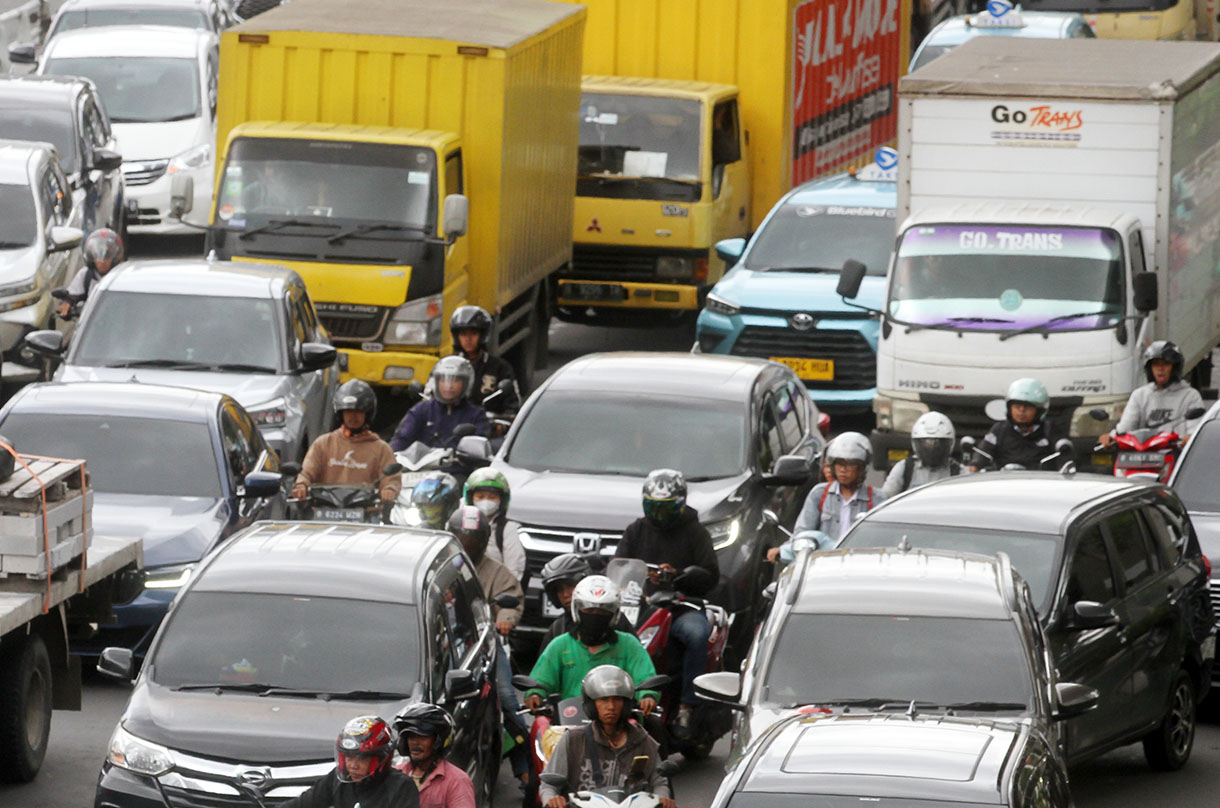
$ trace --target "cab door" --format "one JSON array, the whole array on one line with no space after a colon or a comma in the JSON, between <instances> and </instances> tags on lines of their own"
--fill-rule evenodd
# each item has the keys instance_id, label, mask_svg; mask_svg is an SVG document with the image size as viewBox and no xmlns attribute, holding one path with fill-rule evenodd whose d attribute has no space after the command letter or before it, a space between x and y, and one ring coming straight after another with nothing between
<instances>
[{"instance_id":1,"label":"cab door","mask_svg":"<svg viewBox=\"0 0 1220 808\"><path fill-rule=\"evenodd\" d=\"M748 236L750 224L751 179L749 170L746 137L741 125L737 97L716 102L712 108L709 130L711 141L710 156L712 167L710 190L713 199L711 246L721 239ZM710 249L707 286L713 286L728 268Z\"/></svg>"}]
</instances>

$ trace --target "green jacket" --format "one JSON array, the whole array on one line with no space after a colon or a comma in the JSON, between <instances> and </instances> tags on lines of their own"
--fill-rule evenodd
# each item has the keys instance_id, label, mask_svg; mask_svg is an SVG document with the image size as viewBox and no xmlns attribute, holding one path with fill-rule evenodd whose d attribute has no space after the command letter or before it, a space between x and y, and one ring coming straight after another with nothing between
<instances>
[{"instance_id":1,"label":"green jacket","mask_svg":"<svg viewBox=\"0 0 1220 808\"><path fill-rule=\"evenodd\" d=\"M581 684L587 673L595 667L602 665L614 665L626 671L637 685L646 679L655 675L655 669L651 659L637 638L632 634L616 631L618 642L602 645L596 653L590 653L589 648L570 633L561 634L550 642L539 657L529 676L541 684L543 689L527 691L527 695L536 693L544 698L550 693L559 693L561 700L581 696ZM637 696L651 696L655 699L660 697L656 691L637 691Z\"/></svg>"}]
</instances>

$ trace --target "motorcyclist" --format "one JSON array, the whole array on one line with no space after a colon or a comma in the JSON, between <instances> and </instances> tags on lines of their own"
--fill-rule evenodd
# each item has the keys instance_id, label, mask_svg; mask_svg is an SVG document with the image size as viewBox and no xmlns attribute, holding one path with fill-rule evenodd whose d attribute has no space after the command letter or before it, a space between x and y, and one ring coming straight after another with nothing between
<instances>
[{"instance_id":1,"label":"motorcyclist","mask_svg":"<svg viewBox=\"0 0 1220 808\"><path fill-rule=\"evenodd\" d=\"M634 681L629 674L614 665L600 665L589 671L582 680L581 690L584 712L592 722L562 734L546 764L543 772L557 774L565 779L567 793L606 787L626 787L630 793L648 791L655 795L663 808L675 808L667 778L658 773L659 749L657 742L639 725L629 720L636 703ZM539 791L542 804L547 808L566 808L566 793L543 782ZM635 758L648 757L648 763L639 781L627 782Z\"/></svg>"},{"instance_id":2,"label":"motorcyclist","mask_svg":"<svg viewBox=\"0 0 1220 808\"><path fill-rule=\"evenodd\" d=\"M600 665L614 665L626 671L636 681L642 681L656 674L650 657L634 634L613 629L620 610L620 591L613 581L601 575L591 575L576 584L570 607L574 625L572 631L557 637L544 648L529 675L541 685L539 689L527 691L525 703L532 711L541 708L545 695L556 692L562 700L581 696L581 684L587 672ZM643 691L639 709L647 717L655 708L659 694L655 691Z\"/></svg>"},{"instance_id":3,"label":"motorcyclist","mask_svg":"<svg viewBox=\"0 0 1220 808\"><path fill-rule=\"evenodd\" d=\"M857 432L844 432L834 438L826 448L826 458L835 478L832 482L821 482L810 491L796 520L793 530L794 534L806 531L821 531L836 541L844 535L858 517L884 501L886 495L866 482L867 469L871 459L871 445L865 436ZM780 557L782 545L767 550L767 560L774 562Z\"/></svg>"},{"instance_id":4,"label":"motorcyclist","mask_svg":"<svg viewBox=\"0 0 1220 808\"><path fill-rule=\"evenodd\" d=\"M994 424L975 449L970 468L972 472L989 466L1000 470L1011 463L1033 470L1042 468L1042 460L1055 452L1054 446L1059 437L1046 419L1049 402L1049 392L1039 380L1032 378L1020 378L1010 384L1005 400L1007 416L1005 420Z\"/></svg>"},{"instance_id":5,"label":"motorcyclist","mask_svg":"<svg viewBox=\"0 0 1220 808\"><path fill-rule=\"evenodd\" d=\"M912 454L898 462L889 473L881 490L884 497L889 498L909 489L951 476L956 476L962 472L962 466L951 456L956 438L955 429L950 419L942 413L928 412L918 418L911 430Z\"/></svg>"},{"instance_id":6,"label":"motorcyclist","mask_svg":"<svg viewBox=\"0 0 1220 808\"><path fill-rule=\"evenodd\" d=\"M86 301L94 285L104 277L114 265L122 261L123 255L123 244L117 233L108 228L100 228L91 232L85 240L81 250L85 265L79 269L66 288L68 298L58 303L58 313L62 319L71 319L73 306Z\"/></svg>"},{"instance_id":7,"label":"motorcyclist","mask_svg":"<svg viewBox=\"0 0 1220 808\"><path fill-rule=\"evenodd\" d=\"M450 516L461 503L460 487L456 478L448 472L437 470L428 473L416 483L411 492L410 502L420 520L420 526L436 529L444 529Z\"/></svg>"},{"instance_id":8,"label":"motorcyclist","mask_svg":"<svg viewBox=\"0 0 1220 808\"><path fill-rule=\"evenodd\" d=\"M431 447L455 448L457 441L452 432L460 424L473 424L476 435L487 436L490 428L486 412L468 399L474 384L474 371L469 361L460 356L450 355L439 360L434 367L431 377L434 383L435 395L416 404L404 415L391 441L393 451L402 451L418 440Z\"/></svg>"},{"instance_id":9,"label":"motorcyclist","mask_svg":"<svg viewBox=\"0 0 1220 808\"><path fill-rule=\"evenodd\" d=\"M308 450L292 490L293 498L306 498L310 484L379 484L380 501L387 506L395 501L401 488L401 474L382 476L382 469L395 462L394 452L371 428L376 412L376 395L367 383L358 379L352 379L340 386L333 396L333 407L340 424L337 428L315 440Z\"/></svg>"},{"instance_id":10,"label":"motorcyclist","mask_svg":"<svg viewBox=\"0 0 1220 808\"><path fill-rule=\"evenodd\" d=\"M570 632L574 627L571 611L572 595L577 584L586 577L592 574L591 566L585 557L576 553L565 553L556 556L546 563L540 572L544 595L551 604L561 610L541 639L540 647L545 648L555 637ZM615 628L619 631L630 633L635 630L621 610Z\"/></svg>"},{"instance_id":11,"label":"motorcyclist","mask_svg":"<svg viewBox=\"0 0 1220 808\"><path fill-rule=\"evenodd\" d=\"M420 794L412 778L392 767L392 760L395 744L390 728L382 718L373 715L355 717L346 723L336 742L336 768L317 780L308 790L280 804L284 808L420 808Z\"/></svg>"},{"instance_id":12,"label":"motorcyclist","mask_svg":"<svg viewBox=\"0 0 1220 808\"><path fill-rule=\"evenodd\" d=\"M1102 446L1108 447L1113 443L1115 435L1142 429L1156 428L1177 432L1184 441L1195 424L1187 422L1186 415L1190 410L1204 407L1202 395L1181 377L1185 358L1177 345L1170 340L1157 340L1147 347L1143 355L1145 374L1148 382L1132 393L1113 432L1101 436L1099 440Z\"/></svg>"},{"instance_id":13,"label":"motorcyclist","mask_svg":"<svg viewBox=\"0 0 1220 808\"><path fill-rule=\"evenodd\" d=\"M463 356L471 363L474 375L474 384L470 392L470 399L473 403L482 405L484 398L496 390L502 381L507 380L512 383L512 392L504 399L499 399L494 409L497 413L515 409L519 402L519 392L510 363L500 357L490 354L488 342L493 326L493 320L489 313L479 306L467 305L456 309L450 319L450 329L454 353Z\"/></svg>"},{"instance_id":14,"label":"motorcyclist","mask_svg":"<svg viewBox=\"0 0 1220 808\"><path fill-rule=\"evenodd\" d=\"M680 593L696 597L704 595L719 582L719 565L708 530L699 521L697 511L686 505L687 485L681 472L671 469L658 469L650 472L643 486L643 515L627 527L616 549L615 558L634 558L659 566L662 573L677 575L692 567L699 567L708 573L701 582L680 587ZM674 616L669 635L681 645L683 657L681 702L673 731L679 737L689 737L692 730L694 711L699 702L694 690L693 678L706 672L710 625L702 609L686 609ZM650 595L658 589L659 573L650 572L644 595Z\"/></svg>"},{"instance_id":15,"label":"motorcyclist","mask_svg":"<svg viewBox=\"0 0 1220 808\"><path fill-rule=\"evenodd\" d=\"M447 711L436 705L425 703L413 703L395 718L394 728L398 736L398 752L405 759L396 768L411 777L419 790L420 808L476 808L475 791L470 777L464 770L445 759L456 731L454 721Z\"/></svg>"},{"instance_id":16,"label":"motorcyclist","mask_svg":"<svg viewBox=\"0 0 1220 808\"><path fill-rule=\"evenodd\" d=\"M493 539L488 545L487 554L492 558L504 564L517 577L523 588L526 584L526 553L518 534L519 524L507 518L511 493L508 481L501 472L483 467L472 472L465 483L464 492L464 504L476 506L490 521Z\"/></svg>"}]
</instances>

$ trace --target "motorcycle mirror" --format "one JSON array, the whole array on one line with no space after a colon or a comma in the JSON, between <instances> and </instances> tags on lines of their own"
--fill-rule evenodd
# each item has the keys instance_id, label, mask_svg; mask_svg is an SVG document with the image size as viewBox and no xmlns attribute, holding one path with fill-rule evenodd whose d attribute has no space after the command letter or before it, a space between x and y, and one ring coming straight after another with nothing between
<instances>
[{"instance_id":1,"label":"motorcycle mirror","mask_svg":"<svg viewBox=\"0 0 1220 808\"><path fill-rule=\"evenodd\" d=\"M509 393L513 391L513 382L509 379L502 379L497 386L499 390L505 393Z\"/></svg>"},{"instance_id":2,"label":"motorcycle mirror","mask_svg":"<svg viewBox=\"0 0 1220 808\"><path fill-rule=\"evenodd\" d=\"M971 456L976 445L976 440L970 436L962 436L958 442L959 455L964 461Z\"/></svg>"},{"instance_id":3,"label":"motorcycle mirror","mask_svg":"<svg viewBox=\"0 0 1220 808\"><path fill-rule=\"evenodd\" d=\"M1055 447L1056 451L1062 459L1069 460L1074 460L1076 456L1076 452L1075 447L1071 440L1066 438L1062 438L1056 442Z\"/></svg>"},{"instance_id":4,"label":"motorcycle mirror","mask_svg":"<svg viewBox=\"0 0 1220 808\"><path fill-rule=\"evenodd\" d=\"M670 758L659 763L656 769L657 774L663 777L668 778L673 776L678 773L680 766Z\"/></svg>"},{"instance_id":5,"label":"motorcycle mirror","mask_svg":"<svg viewBox=\"0 0 1220 808\"><path fill-rule=\"evenodd\" d=\"M528 676L521 674L511 676L511 682L514 688L521 690L526 690L543 689L538 681Z\"/></svg>"},{"instance_id":6,"label":"motorcycle mirror","mask_svg":"<svg viewBox=\"0 0 1220 808\"><path fill-rule=\"evenodd\" d=\"M1002 421L1006 420L1008 415L1006 402L1002 399L994 399L987 402L984 408L984 411L988 418L994 421Z\"/></svg>"},{"instance_id":7,"label":"motorcycle mirror","mask_svg":"<svg viewBox=\"0 0 1220 808\"><path fill-rule=\"evenodd\" d=\"M1195 420L1205 415L1207 411L1206 408L1200 407L1190 408L1186 413L1186 420Z\"/></svg>"},{"instance_id":8,"label":"motorcycle mirror","mask_svg":"<svg viewBox=\"0 0 1220 808\"><path fill-rule=\"evenodd\" d=\"M452 436L459 439L470 436L475 434L476 430L474 424L464 423L455 426L452 432Z\"/></svg>"},{"instance_id":9,"label":"motorcycle mirror","mask_svg":"<svg viewBox=\"0 0 1220 808\"><path fill-rule=\"evenodd\" d=\"M560 791L567 791L567 779L562 775L552 772L542 772L539 776L541 781L547 785Z\"/></svg>"},{"instance_id":10,"label":"motorcycle mirror","mask_svg":"<svg viewBox=\"0 0 1220 808\"><path fill-rule=\"evenodd\" d=\"M294 477L299 475L302 467L300 463L293 461L289 461L280 463L280 472L283 477Z\"/></svg>"},{"instance_id":11,"label":"motorcycle mirror","mask_svg":"<svg viewBox=\"0 0 1220 808\"><path fill-rule=\"evenodd\" d=\"M673 677L663 674L659 674L647 678L636 685L636 691L647 690L658 690L672 683Z\"/></svg>"},{"instance_id":12,"label":"motorcycle mirror","mask_svg":"<svg viewBox=\"0 0 1220 808\"><path fill-rule=\"evenodd\" d=\"M685 568L674 578L674 585L678 590L704 592L711 589L717 583L709 571L702 567L693 565Z\"/></svg>"},{"instance_id":13,"label":"motorcycle mirror","mask_svg":"<svg viewBox=\"0 0 1220 808\"><path fill-rule=\"evenodd\" d=\"M515 595L507 594L502 594L495 596L492 600L493 604L499 608L504 609L516 609L520 604L520 600Z\"/></svg>"},{"instance_id":14,"label":"motorcycle mirror","mask_svg":"<svg viewBox=\"0 0 1220 808\"><path fill-rule=\"evenodd\" d=\"M778 516L772 509L765 509L762 513L765 520L773 524L778 525L780 521Z\"/></svg>"},{"instance_id":15,"label":"motorcycle mirror","mask_svg":"<svg viewBox=\"0 0 1220 808\"><path fill-rule=\"evenodd\" d=\"M386 477L401 473L404 469L404 466L400 463L395 462L390 464L389 464L382 469L382 475Z\"/></svg>"},{"instance_id":16,"label":"motorcycle mirror","mask_svg":"<svg viewBox=\"0 0 1220 808\"><path fill-rule=\"evenodd\" d=\"M1092 408L1088 413L1091 418L1101 422L1109 421L1109 414L1103 408Z\"/></svg>"}]
</instances>

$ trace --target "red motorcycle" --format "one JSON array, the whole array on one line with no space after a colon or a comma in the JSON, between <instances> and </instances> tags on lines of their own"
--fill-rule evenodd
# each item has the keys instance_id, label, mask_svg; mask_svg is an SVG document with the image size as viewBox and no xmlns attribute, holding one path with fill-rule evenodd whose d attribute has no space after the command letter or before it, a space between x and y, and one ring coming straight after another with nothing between
<instances>
[{"instance_id":1,"label":"red motorcycle","mask_svg":"<svg viewBox=\"0 0 1220 808\"><path fill-rule=\"evenodd\" d=\"M664 737L658 738L664 757L671 751L680 751L687 760L706 759L717 739L731 729L732 720L729 708L704 702L696 708L692 730L687 738L678 738L672 730L679 711L682 680L682 656L679 644L669 642L672 622L687 610L702 610L710 625L706 672L723 671L723 655L732 622L725 609L702 599L683 595L677 589L697 575L707 575L706 571L695 567L676 574L662 572L660 568L637 559L615 559L607 564L605 575L618 584L622 593L622 612L637 628L637 637L648 652L658 673L667 676L669 683L661 689L660 710ZM660 588L644 601L644 583L650 573L658 573Z\"/></svg>"},{"instance_id":2,"label":"red motorcycle","mask_svg":"<svg viewBox=\"0 0 1220 808\"><path fill-rule=\"evenodd\" d=\"M1163 481L1169 478L1183 443L1182 437L1175 431L1151 428L1115 435L1114 446L1117 451L1113 472L1115 477L1147 477Z\"/></svg>"}]
</instances>

